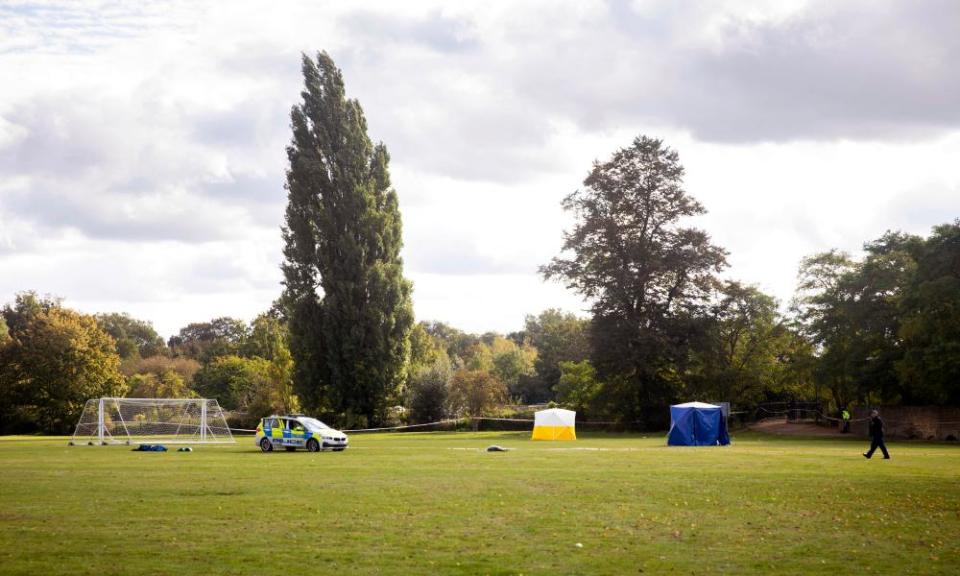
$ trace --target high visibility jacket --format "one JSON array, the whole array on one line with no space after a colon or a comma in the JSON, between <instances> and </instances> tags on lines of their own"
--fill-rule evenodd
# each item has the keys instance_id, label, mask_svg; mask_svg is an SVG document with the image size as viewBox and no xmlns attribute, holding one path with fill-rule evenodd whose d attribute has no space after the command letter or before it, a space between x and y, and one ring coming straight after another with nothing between
<instances>
[{"instance_id":1,"label":"high visibility jacket","mask_svg":"<svg viewBox=\"0 0 960 576\"><path fill-rule=\"evenodd\" d=\"M850 413L846 410L845 409L842 413L842 416L843 420L850 420Z\"/></svg>"}]
</instances>

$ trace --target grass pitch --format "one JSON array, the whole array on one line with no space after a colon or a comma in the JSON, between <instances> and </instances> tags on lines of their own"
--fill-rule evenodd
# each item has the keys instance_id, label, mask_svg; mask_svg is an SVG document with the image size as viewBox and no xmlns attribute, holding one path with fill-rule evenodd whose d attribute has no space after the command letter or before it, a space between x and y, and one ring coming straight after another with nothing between
<instances>
[{"instance_id":1,"label":"grass pitch","mask_svg":"<svg viewBox=\"0 0 960 576\"><path fill-rule=\"evenodd\" d=\"M802 439L740 434L725 448L667 448L662 436L592 435L573 443L531 442L527 433L411 433L352 436L347 453L260 453L247 437L228 447L199 447L192 453L135 453L127 447L67 447L65 439L0 437L0 574L170 574L271 574L959 574L960 565L960 447L940 444L891 443L892 460L863 460L864 440ZM493 442L513 449L505 453L486 453L481 450Z\"/></svg>"}]
</instances>

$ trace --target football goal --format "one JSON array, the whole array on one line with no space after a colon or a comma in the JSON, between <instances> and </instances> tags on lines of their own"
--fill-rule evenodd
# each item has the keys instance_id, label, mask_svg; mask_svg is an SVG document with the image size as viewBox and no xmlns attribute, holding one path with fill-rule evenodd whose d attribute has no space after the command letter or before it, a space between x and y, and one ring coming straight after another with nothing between
<instances>
[{"instance_id":1,"label":"football goal","mask_svg":"<svg viewBox=\"0 0 960 576\"><path fill-rule=\"evenodd\" d=\"M95 445L149 443L173 443L190 444L235 443L218 402L214 399L189 398L175 399L145 398L110 398L88 399L69 445Z\"/></svg>"}]
</instances>

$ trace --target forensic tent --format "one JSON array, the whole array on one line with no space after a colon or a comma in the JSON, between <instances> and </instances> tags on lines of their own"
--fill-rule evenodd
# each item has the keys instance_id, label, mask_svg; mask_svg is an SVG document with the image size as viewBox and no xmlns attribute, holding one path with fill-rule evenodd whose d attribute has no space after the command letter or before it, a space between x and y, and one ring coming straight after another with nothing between
<instances>
[{"instance_id":1,"label":"forensic tent","mask_svg":"<svg viewBox=\"0 0 960 576\"><path fill-rule=\"evenodd\" d=\"M730 444L726 423L720 406L698 402L690 402L670 406L671 424L668 436L668 446L705 446L726 445Z\"/></svg>"},{"instance_id":2,"label":"forensic tent","mask_svg":"<svg viewBox=\"0 0 960 576\"><path fill-rule=\"evenodd\" d=\"M532 437L533 440L576 440L575 427L575 423L576 411L554 408L536 412Z\"/></svg>"}]
</instances>

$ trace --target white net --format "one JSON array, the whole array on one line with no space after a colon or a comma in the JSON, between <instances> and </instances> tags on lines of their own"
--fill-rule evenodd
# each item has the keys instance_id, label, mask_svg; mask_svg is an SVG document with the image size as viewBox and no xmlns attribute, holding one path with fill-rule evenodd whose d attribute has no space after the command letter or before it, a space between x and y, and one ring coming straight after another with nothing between
<instances>
[{"instance_id":1,"label":"white net","mask_svg":"<svg viewBox=\"0 0 960 576\"><path fill-rule=\"evenodd\" d=\"M88 400L72 438L71 444L89 444L180 443L187 444L234 443L233 437L218 402L213 399L100 398Z\"/></svg>"}]
</instances>

